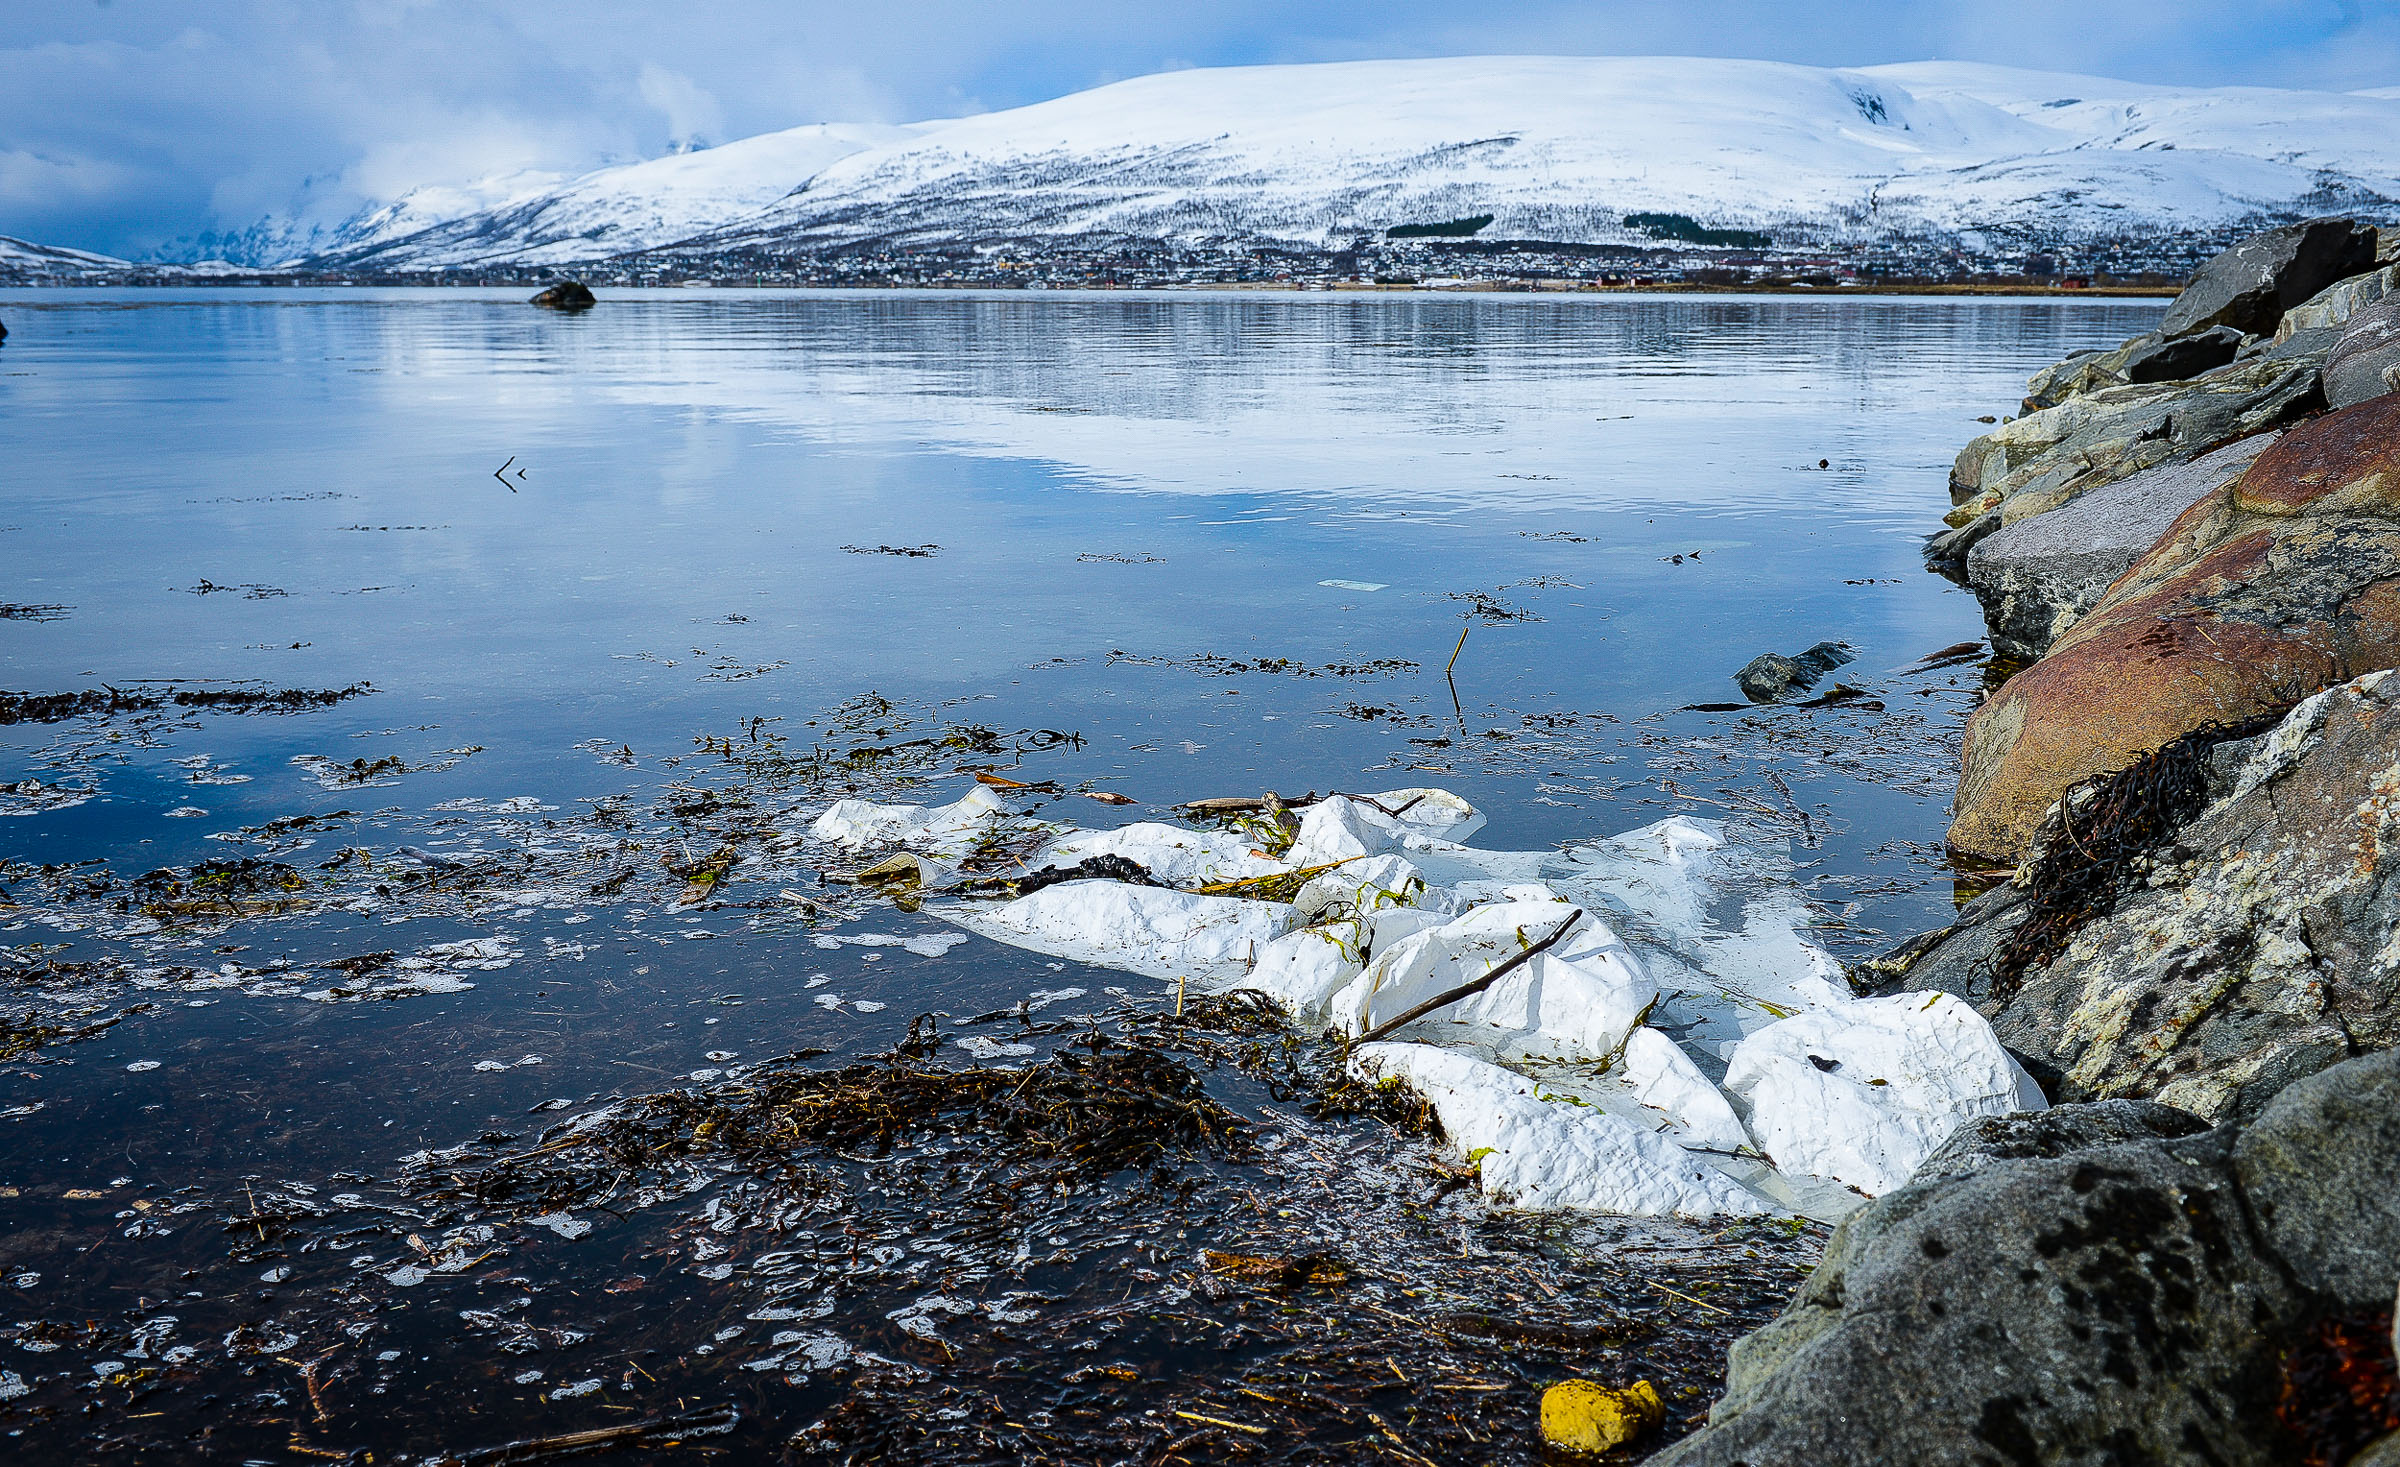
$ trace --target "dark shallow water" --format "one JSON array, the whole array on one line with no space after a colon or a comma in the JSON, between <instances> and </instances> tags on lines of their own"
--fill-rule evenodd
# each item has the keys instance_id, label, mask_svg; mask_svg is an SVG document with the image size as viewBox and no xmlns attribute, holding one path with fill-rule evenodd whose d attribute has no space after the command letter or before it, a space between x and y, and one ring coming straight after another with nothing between
<instances>
[{"instance_id":1,"label":"dark shallow water","mask_svg":"<svg viewBox=\"0 0 2400 1467\"><path fill-rule=\"evenodd\" d=\"M2014 301L653 293L564 318L468 291L0 296L0 690L121 693L113 705L0 728L0 1372L15 1460L395 1460L734 1407L739 1423L689 1449L873 1460L1527 1459L1533 1392L1568 1371L1659 1378L1683 1423L1706 1405L1722 1337L1773 1311L1818 1234L1491 1218L1382 1121L1304 1115L1316 1058L1236 1016L1160 1031L1156 985L970 941L938 956L815 939L938 929L815 880L826 853L774 837L852 788L953 799L971 765L1164 805L1201 795L1445 784L1491 813L1478 845L1534 847L1697 811L1791 840L1840 952L1933 924L1952 899L1938 847L1957 727L1982 673L1920 660L1982 632L1971 598L1918 567L1951 453L2044 362L2139 331L2154 306ZM722 1071L809 1049L797 1072L890 1051L927 1012L951 1034L1166 1055L1265 1137L1249 1154L1173 1145L1156 1165L1045 1183L964 1131L763 1180L728 1153L627 1161L617 1193L456 1196L455 1176L615 1097L705 1091ZM1834 637L1858 649L1846 707L1715 713L1742 662ZM1346 1283L1225 1283L1201 1250L1338 1257ZM344 690L328 707L194 707L195 691ZM707 901L676 907L684 868L726 845L744 858ZM1050 812L1098 825L1144 816L1067 795ZM409 1162L494 1136L472 1159Z\"/></svg>"}]
</instances>

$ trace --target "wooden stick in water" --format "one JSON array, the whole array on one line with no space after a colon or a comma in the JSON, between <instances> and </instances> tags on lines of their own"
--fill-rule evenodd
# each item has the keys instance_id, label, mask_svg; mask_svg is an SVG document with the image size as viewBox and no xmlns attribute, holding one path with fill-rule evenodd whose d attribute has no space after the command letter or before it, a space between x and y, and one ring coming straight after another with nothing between
<instances>
[{"instance_id":1,"label":"wooden stick in water","mask_svg":"<svg viewBox=\"0 0 2400 1467\"><path fill-rule=\"evenodd\" d=\"M1550 934L1469 983L1444 993L1368 1030L1354 1042L1361 1044L1375 1041L1417 1019L1457 1001L1484 991L1501 978L1559 942L1585 914L1580 908L1573 910Z\"/></svg>"}]
</instances>

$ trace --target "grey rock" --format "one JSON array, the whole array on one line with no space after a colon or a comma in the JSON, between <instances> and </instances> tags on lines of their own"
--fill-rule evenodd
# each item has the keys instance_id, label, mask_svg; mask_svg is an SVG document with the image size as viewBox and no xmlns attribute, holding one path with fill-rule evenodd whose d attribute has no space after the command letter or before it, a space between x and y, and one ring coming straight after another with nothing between
<instances>
[{"instance_id":1,"label":"grey rock","mask_svg":"<svg viewBox=\"0 0 2400 1467\"><path fill-rule=\"evenodd\" d=\"M2189 1461L2194 1442L2208 1443L2224 1467L2262 1467L2279 1460L2270 1405L2279 1339L2258 1325L2295 1316L2305 1307L2252 1234L2221 1138L2124 1144L2067 1158L1999 1162L1960 1178L1906 1187L1852 1216L1766 1348L1737 1347L1726 1396L1711 1413L1711 1427L1652 1460L1657 1467L1828 1467L1832 1464L2088 1463Z\"/></svg>"},{"instance_id":2,"label":"grey rock","mask_svg":"<svg viewBox=\"0 0 2400 1467\"><path fill-rule=\"evenodd\" d=\"M1794 656L1768 653L1754 659L1735 674L1735 679L1745 696L1754 702L1772 702L1796 692L1806 691L1827 672L1855 660L1855 655L1843 643L1821 642Z\"/></svg>"},{"instance_id":3,"label":"grey rock","mask_svg":"<svg viewBox=\"0 0 2400 1467\"><path fill-rule=\"evenodd\" d=\"M2329 405L2338 410L2400 389L2400 298L2391 298L2361 312L2350 320L2328 355L2324 368L2324 391Z\"/></svg>"},{"instance_id":4,"label":"grey rock","mask_svg":"<svg viewBox=\"0 0 2400 1467\"><path fill-rule=\"evenodd\" d=\"M1892 951L1861 965L1861 985L1883 995L1903 991L1951 993L1982 1006L1993 992L2000 951L2014 931L2028 916L2026 891L2013 883L2004 883L1969 903L1950 926L1912 937Z\"/></svg>"},{"instance_id":5,"label":"grey rock","mask_svg":"<svg viewBox=\"0 0 2400 1467\"><path fill-rule=\"evenodd\" d=\"M2241 440L2186 463L2163 464L2085 492L2056 509L1978 535L1965 559L1966 582L1981 601L1996 653L2028 661L2045 655L2054 641L2097 603L2110 584L2147 551L2184 510L2246 468L2278 435L2269 432Z\"/></svg>"},{"instance_id":6,"label":"grey rock","mask_svg":"<svg viewBox=\"0 0 2400 1467\"><path fill-rule=\"evenodd\" d=\"M2116 1100L2059 1107L2047 1111L1983 1118L1966 1124L1922 1163L1909 1180L1912 1187L1964 1177L1999 1162L2033 1159L2055 1159L2126 1142L2177 1139L2209 1131L2209 1122L2187 1112L2153 1102Z\"/></svg>"},{"instance_id":7,"label":"grey rock","mask_svg":"<svg viewBox=\"0 0 2400 1467\"><path fill-rule=\"evenodd\" d=\"M2346 1467L2400 1467L2400 1432L2395 1432L2380 1438L2351 1458Z\"/></svg>"},{"instance_id":8,"label":"grey rock","mask_svg":"<svg viewBox=\"0 0 2400 1467\"><path fill-rule=\"evenodd\" d=\"M1891 1467L2179 1464L2256 1467L2293 1460L2295 1443L2274 1418L2282 1355L2326 1312L2379 1307L2391 1296L2400 1255L2366 1256L2400 1229L2389 1181L2397 1060L2355 1060L2299 1083L2255 1125L2195 1133L2196 1119L2160 1106L2103 1103L1973 1126L1934 1155L1907 1186L1867 1205L1838 1228L1822 1261L1782 1316L1733 1347L1726 1390L1705 1430L1652 1459L1653 1467ZM2356 1247L2338 1246L2344 1219L2359 1219Z\"/></svg>"},{"instance_id":9,"label":"grey rock","mask_svg":"<svg viewBox=\"0 0 2400 1467\"><path fill-rule=\"evenodd\" d=\"M2307 301L2287 311L2275 330L2277 344L2302 331L2333 329L2337 332L2361 312L2393 293L2400 284L2400 267L2387 266L2331 284Z\"/></svg>"},{"instance_id":10,"label":"grey rock","mask_svg":"<svg viewBox=\"0 0 2400 1467\"><path fill-rule=\"evenodd\" d=\"M2274 1239L2279 1256L2303 1288L2344 1300L2373 1299L2391 1291L2400 1266L2400 1196L2389 1185L2368 1190L2347 1184L2353 1179L2389 1174L2400 1157L2400 1051L2356 1060L2286 1088L2243 1133L2233 1152L2236 1173L2259 1225Z\"/></svg>"},{"instance_id":11,"label":"grey rock","mask_svg":"<svg viewBox=\"0 0 2400 1467\"><path fill-rule=\"evenodd\" d=\"M2269 361L2304 361L2317 365L2320 369L2343 332L2338 327L2321 327L2291 333L2272 343L2260 356Z\"/></svg>"},{"instance_id":12,"label":"grey rock","mask_svg":"<svg viewBox=\"0 0 2400 1467\"><path fill-rule=\"evenodd\" d=\"M2244 343L2245 333L2233 327L2222 325L2184 336L2160 339L2126 356L2121 375L2126 382L2145 383L2188 379L2232 362Z\"/></svg>"},{"instance_id":13,"label":"grey rock","mask_svg":"<svg viewBox=\"0 0 2400 1467\"><path fill-rule=\"evenodd\" d=\"M2084 383L2084 370L2105 355L2097 350L2074 353L2034 374L2027 382L2021 410L2028 413L2049 407L2092 388ZM2110 381L2101 385L2115 385L2118 380L2113 372L2108 372ZM2136 342L2159 340L2154 336L2135 338Z\"/></svg>"},{"instance_id":14,"label":"grey rock","mask_svg":"<svg viewBox=\"0 0 2400 1467\"><path fill-rule=\"evenodd\" d=\"M2002 509L2004 526L2058 507L2079 494L2163 463L2188 461L2225 444L2297 420L2323 406L2319 362L2313 358L2274 360L2263 357L2220 367L2188 381L2129 385L2101 390L2031 414L1975 438L1958 454L1950 475L1955 508L1945 521L1957 527L1992 509Z\"/></svg>"},{"instance_id":15,"label":"grey rock","mask_svg":"<svg viewBox=\"0 0 2400 1467\"><path fill-rule=\"evenodd\" d=\"M2347 219L2324 217L2257 234L2228 249L2205 264L2167 310L2156 329L2165 337L2181 336L2224 324L2253 334L2272 332L2285 311L2304 302L2327 286L2376 266L2376 230Z\"/></svg>"},{"instance_id":16,"label":"grey rock","mask_svg":"<svg viewBox=\"0 0 2400 1467\"><path fill-rule=\"evenodd\" d=\"M2400 1047L2400 673L2378 671L2304 701L2267 735L2216 751L2210 803L2149 855L2143 884L2081 929L2051 963L2027 971L2015 991L1995 993L1998 955L2031 910L2025 897L1986 897L1907 961L1866 965L1889 991L1949 991L1977 1004L2002 1040L2055 1099L2153 1098L2215 1121L2255 1116L2287 1085L2352 1056Z\"/></svg>"}]
</instances>

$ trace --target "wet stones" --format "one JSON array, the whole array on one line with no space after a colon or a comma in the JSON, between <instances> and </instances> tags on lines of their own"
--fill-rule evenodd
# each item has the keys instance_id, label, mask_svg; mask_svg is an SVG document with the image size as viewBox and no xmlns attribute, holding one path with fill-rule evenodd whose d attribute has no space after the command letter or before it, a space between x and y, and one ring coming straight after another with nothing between
<instances>
[{"instance_id":1,"label":"wet stones","mask_svg":"<svg viewBox=\"0 0 2400 1467\"><path fill-rule=\"evenodd\" d=\"M2347 219L2324 217L2254 235L2208 261L2171 305L2159 325L2161 335L2174 338L2224 324L2246 333L2272 333L2284 312L2342 278L2373 269L2376 263L2376 231Z\"/></svg>"},{"instance_id":2,"label":"wet stones","mask_svg":"<svg viewBox=\"0 0 2400 1467\"><path fill-rule=\"evenodd\" d=\"M1930 1163L1914 1182L1848 1219L1800 1295L1779 1319L1735 1345L1727 1389L1705 1430L1653 1460L1660 1467L1776 1467L1848 1463L2212 1462L2247 1467L2294 1461L2298 1443L2276 1419L2285 1356L2326 1312L2386 1308L2400 1267L2400 1212L2388 1204L2388 1158L2400 1143L2400 1055L2354 1060L2294 1086L2250 1125L2181 1136L2193 1123L2156 1107L1981 1124L1996 1135L1961 1143L1973 1165Z\"/></svg>"},{"instance_id":3,"label":"wet stones","mask_svg":"<svg viewBox=\"0 0 2400 1467\"><path fill-rule=\"evenodd\" d=\"M1735 680L1746 697L1754 703L1776 702L1794 693L1807 691L1825 674L1856 659L1844 644L1825 640L1793 656L1769 653L1755 658L1735 674Z\"/></svg>"},{"instance_id":4,"label":"wet stones","mask_svg":"<svg viewBox=\"0 0 2400 1467\"><path fill-rule=\"evenodd\" d=\"M2400 661L2400 397L2387 396L2306 424L2266 451L2239 479L2200 498L2055 644L2048 657L2004 685L1969 722L1950 842L1959 850L1994 861L2015 862L2051 804L2076 781L2131 764L2135 757L2208 723L2235 723L2280 710L2325 687Z\"/></svg>"}]
</instances>

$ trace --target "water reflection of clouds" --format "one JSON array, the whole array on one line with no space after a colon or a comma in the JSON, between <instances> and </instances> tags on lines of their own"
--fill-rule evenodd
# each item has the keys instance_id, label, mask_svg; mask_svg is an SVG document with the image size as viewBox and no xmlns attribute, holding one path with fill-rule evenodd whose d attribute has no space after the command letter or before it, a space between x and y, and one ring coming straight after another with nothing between
<instances>
[{"instance_id":1,"label":"water reflection of clouds","mask_svg":"<svg viewBox=\"0 0 2400 1467\"><path fill-rule=\"evenodd\" d=\"M1921 514L1931 484L1911 473L1806 475L1820 457L1857 468L1863 443L1893 440L1890 416L1920 414L1962 422L1968 406L2006 407L2022 389L2011 364L2139 330L2154 305L1939 299L1606 298L853 294L722 296L699 302L664 293L611 300L606 336L529 338L518 322L460 321L465 340L398 336L388 344L438 374L450 365L489 374L495 346L516 373L549 374L567 357L626 402L733 415L839 447L941 450L1041 462L1092 488L1168 493L1277 495L1430 510L1473 508L1526 512L1665 506L1743 513L1784 512L1814 496L1845 513Z\"/></svg>"}]
</instances>

